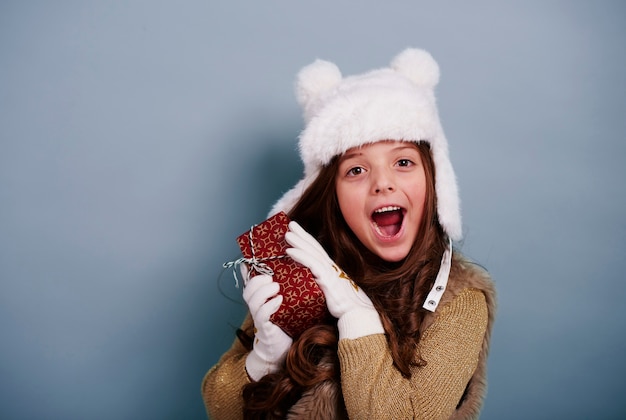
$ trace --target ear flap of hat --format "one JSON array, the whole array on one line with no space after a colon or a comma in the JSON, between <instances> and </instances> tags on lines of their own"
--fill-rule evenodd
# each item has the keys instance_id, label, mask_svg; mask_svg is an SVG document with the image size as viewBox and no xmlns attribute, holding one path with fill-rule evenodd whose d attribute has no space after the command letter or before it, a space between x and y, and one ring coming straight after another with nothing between
<instances>
[{"instance_id":1,"label":"ear flap of hat","mask_svg":"<svg viewBox=\"0 0 626 420\"><path fill-rule=\"evenodd\" d=\"M316 100L321 95L338 85L342 79L342 75L338 67L333 63L319 59L303 68L298 74L296 80L296 97L304 112L304 117L307 122L311 118Z\"/></svg>"},{"instance_id":2,"label":"ear flap of hat","mask_svg":"<svg viewBox=\"0 0 626 420\"><path fill-rule=\"evenodd\" d=\"M419 86L433 88L438 84L440 74L438 65L430 53L422 49L408 48L403 51L394 58L391 63L391 68L403 75Z\"/></svg>"}]
</instances>

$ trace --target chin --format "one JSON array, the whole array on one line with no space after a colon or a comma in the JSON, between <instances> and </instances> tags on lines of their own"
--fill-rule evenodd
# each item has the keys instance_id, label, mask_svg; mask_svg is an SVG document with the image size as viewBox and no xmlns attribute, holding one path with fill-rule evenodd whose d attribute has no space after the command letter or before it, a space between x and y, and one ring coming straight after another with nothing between
<instances>
[{"instance_id":1,"label":"chin","mask_svg":"<svg viewBox=\"0 0 626 420\"><path fill-rule=\"evenodd\" d=\"M401 261L406 258L409 252L409 249L404 250L402 249L380 249L373 252L382 259L389 262L397 262Z\"/></svg>"}]
</instances>

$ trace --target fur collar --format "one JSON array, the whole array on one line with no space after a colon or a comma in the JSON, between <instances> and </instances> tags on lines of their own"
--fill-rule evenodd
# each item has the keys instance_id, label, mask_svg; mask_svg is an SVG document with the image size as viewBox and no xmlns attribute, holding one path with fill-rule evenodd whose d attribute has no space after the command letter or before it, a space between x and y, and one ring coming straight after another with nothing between
<instances>
[{"instance_id":1,"label":"fur collar","mask_svg":"<svg viewBox=\"0 0 626 420\"><path fill-rule=\"evenodd\" d=\"M287 416L288 420L338 420L349 419L343 403L342 396L339 384L334 381L329 380L320 383L306 392L294 406L290 410Z\"/></svg>"},{"instance_id":2,"label":"fur collar","mask_svg":"<svg viewBox=\"0 0 626 420\"><path fill-rule=\"evenodd\" d=\"M473 288L481 290L485 296L488 309L488 323L477 367L455 412L451 417L451 420L472 419L478 419L487 390L487 360L490 344L491 335L496 309L496 295L494 286L487 270L457 254L456 260L459 264L454 264L447 290L442 299L441 303L445 304L453 299L465 288ZM431 324L435 318L431 318L426 326Z\"/></svg>"}]
</instances>

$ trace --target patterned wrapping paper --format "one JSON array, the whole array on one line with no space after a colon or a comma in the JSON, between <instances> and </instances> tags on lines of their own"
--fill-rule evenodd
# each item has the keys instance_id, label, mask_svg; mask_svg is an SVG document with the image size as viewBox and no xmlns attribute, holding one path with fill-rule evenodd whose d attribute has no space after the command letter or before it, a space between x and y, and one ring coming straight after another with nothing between
<instances>
[{"instance_id":1,"label":"patterned wrapping paper","mask_svg":"<svg viewBox=\"0 0 626 420\"><path fill-rule=\"evenodd\" d=\"M280 212L261 223L254 226L248 231L236 238L244 258L248 259L247 265L250 271L250 277L262 272L264 267L272 270L274 281L280 284L280 292L283 296L283 301L277 312L272 315L270 320L281 328L289 335L294 338L298 336L305 330L324 321L329 315L323 293L317 284L310 270L292 259L286 254L286 250L289 246L285 239L285 234L288 230L289 218L284 212Z\"/></svg>"}]
</instances>

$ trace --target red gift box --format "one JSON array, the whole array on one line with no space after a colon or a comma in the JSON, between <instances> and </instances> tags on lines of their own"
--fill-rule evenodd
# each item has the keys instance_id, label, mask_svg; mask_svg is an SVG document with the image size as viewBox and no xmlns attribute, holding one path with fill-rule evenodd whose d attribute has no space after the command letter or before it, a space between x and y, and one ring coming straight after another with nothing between
<instances>
[{"instance_id":1,"label":"red gift box","mask_svg":"<svg viewBox=\"0 0 626 420\"><path fill-rule=\"evenodd\" d=\"M277 312L270 317L271 321L280 327L289 335L294 338L312 326L322 323L328 315L325 299L310 270L287 255L286 250L289 246L285 239L285 234L288 230L289 218L284 212L280 212L261 223L254 226L248 231L237 237L237 241L249 270L249 277L265 272L269 268L273 274L273 280L280 284L280 292L283 296L283 301Z\"/></svg>"}]
</instances>

